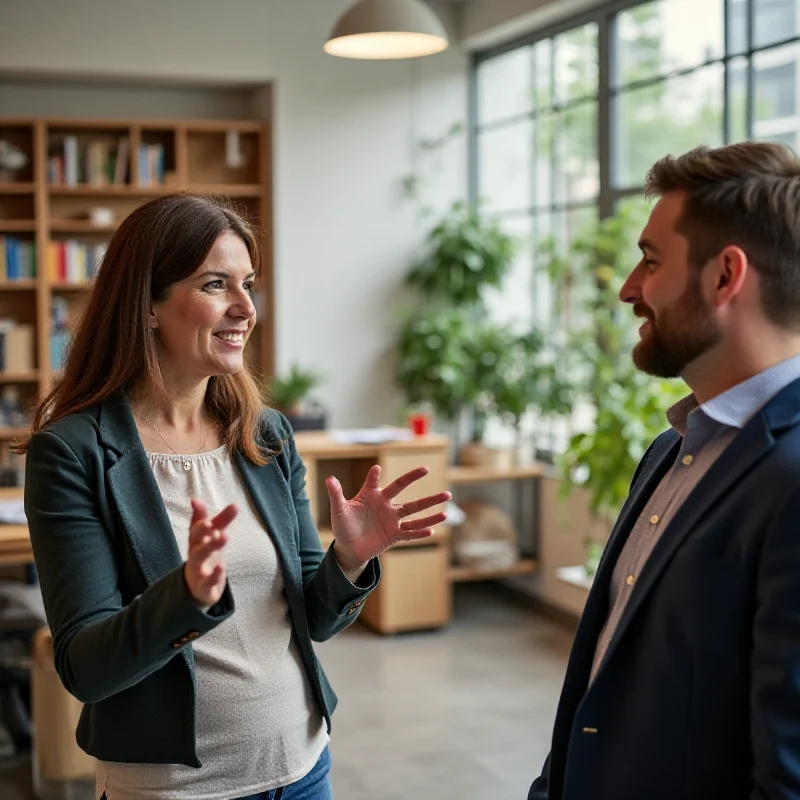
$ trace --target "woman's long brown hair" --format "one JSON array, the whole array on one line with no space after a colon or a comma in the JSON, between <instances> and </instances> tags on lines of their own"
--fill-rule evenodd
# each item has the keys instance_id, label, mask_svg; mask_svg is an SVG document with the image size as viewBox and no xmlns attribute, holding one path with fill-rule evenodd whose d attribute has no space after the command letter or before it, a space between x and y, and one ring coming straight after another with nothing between
<instances>
[{"instance_id":1,"label":"woman's long brown hair","mask_svg":"<svg viewBox=\"0 0 800 800\"><path fill-rule=\"evenodd\" d=\"M109 244L86 307L68 349L63 375L35 410L32 428L34 434L52 423L97 404L119 390L143 385L163 397L164 387L159 364L155 330L149 324L152 304L165 298L172 284L191 276L205 260L218 236L229 230L239 236L247 247L256 274L261 272L261 252L252 227L221 198L184 194L172 194L149 201L136 209L122 223ZM268 451L258 444L257 431L263 403L255 378L248 367L237 373L210 377L206 397L206 408L219 425L230 450L239 450L257 464L267 463ZM14 448L19 453L27 452L27 440Z\"/></svg>"}]
</instances>

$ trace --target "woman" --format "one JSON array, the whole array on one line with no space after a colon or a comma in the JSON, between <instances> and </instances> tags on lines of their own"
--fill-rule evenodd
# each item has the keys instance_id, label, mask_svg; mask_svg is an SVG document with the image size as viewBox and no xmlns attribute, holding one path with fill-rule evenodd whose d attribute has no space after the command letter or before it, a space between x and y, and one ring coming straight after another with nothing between
<instances>
[{"instance_id":1,"label":"woman","mask_svg":"<svg viewBox=\"0 0 800 800\"><path fill-rule=\"evenodd\" d=\"M27 446L25 507L49 625L54 636L55 666L66 689L85 704L77 730L78 745L98 759L98 794L110 800L160 798L224 800L246 797L292 800L330 799L328 737L335 698L311 646L350 625L380 576L378 556L399 539L427 536L445 513L412 520L403 518L447 501L447 492L397 506L391 500L427 471L415 469L381 490L379 468L374 466L357 496L347 501L337 480L327 479L335 544L324 554L310 515L302 465L286 418L262 407L256 384L244 365L243 350L257 318L251 295L260 264L256 238L243 219L216 200L177 194L148 202L128 216L111 241L60 381L38 409Z\"/></svg>"}]
</instances>

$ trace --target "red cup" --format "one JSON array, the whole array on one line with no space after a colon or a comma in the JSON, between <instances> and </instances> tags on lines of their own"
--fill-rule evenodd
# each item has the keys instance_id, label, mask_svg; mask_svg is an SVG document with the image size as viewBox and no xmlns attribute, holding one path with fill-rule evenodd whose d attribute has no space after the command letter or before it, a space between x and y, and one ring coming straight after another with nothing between
<instances>
[{"instance_id":1,"label":"red cup","mask_svg":"<svg viewBox=\"0 0 800 800\"><path fill-rule=\"evenodd\" d=\"M429 415L424 413L415 413L410 415L409 420L409 425L415 436L423 436L429 434L431 420Z\"/></svg>"}]
</instances>

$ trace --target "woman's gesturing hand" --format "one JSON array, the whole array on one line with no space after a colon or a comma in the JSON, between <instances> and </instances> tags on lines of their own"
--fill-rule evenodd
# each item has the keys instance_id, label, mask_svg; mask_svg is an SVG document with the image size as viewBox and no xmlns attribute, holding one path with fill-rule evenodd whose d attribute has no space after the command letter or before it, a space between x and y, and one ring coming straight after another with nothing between
<instances>
[{"instance_id":1,"label":"woman's gesturing hand","mask_svg":"<svg viewBox=\"0 0 800 800\"><path fill-rule=\"evenodd\" d=\"M431 535L435 526L443 522L447 515L443 510L421 518L408 519L410 516L447 502L452 497L447 491L399 504L392 503L393 499L405 489L428 474L428 467L418 467L402 475L382 490L380 484L381 468L376 465L371 468L361 489L351 501L345 498L341 485L333 476L326 480L331 506L331 523L335 538L334 552L337 560L346 574L359 574L367 561L379 555L399 541L422 538Z\"/></svg>"},{"instance_id":2,"label":"woman's gesturing hand","mask_svg":"<svg viewBox=\"0 0 800 800\"><path fill-rule=\"evenodd\" d=\"M193 513L190 528L188 554L184 569L185 580L190 593L197 604L202 607L212 606L220 600L226 586L226 573L222 558L223 550L228 540L225 528L237 517L238 511L236 505L229 505L213 518L209 518L208 508L203 500L193 498L192 505Z\"/></svg>"}]
</instances>

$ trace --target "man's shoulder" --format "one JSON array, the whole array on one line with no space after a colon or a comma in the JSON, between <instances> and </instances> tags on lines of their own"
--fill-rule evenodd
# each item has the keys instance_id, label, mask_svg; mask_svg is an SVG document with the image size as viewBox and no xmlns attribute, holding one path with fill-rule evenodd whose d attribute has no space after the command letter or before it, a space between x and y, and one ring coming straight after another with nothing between
<instances>
[{"instance_id":1,"label":"man's shoulder","mask_svg":"<svg viewBox=\"0 0 800 800\"><path fill-rule=\"evenodd\" d=\"M640 464L640 468L644 468L649 463L657 463L660 458L667 453L674 444L681 438L679 433L671 427L657 436L644 455Z\"/></svg>"}]
</instances>

